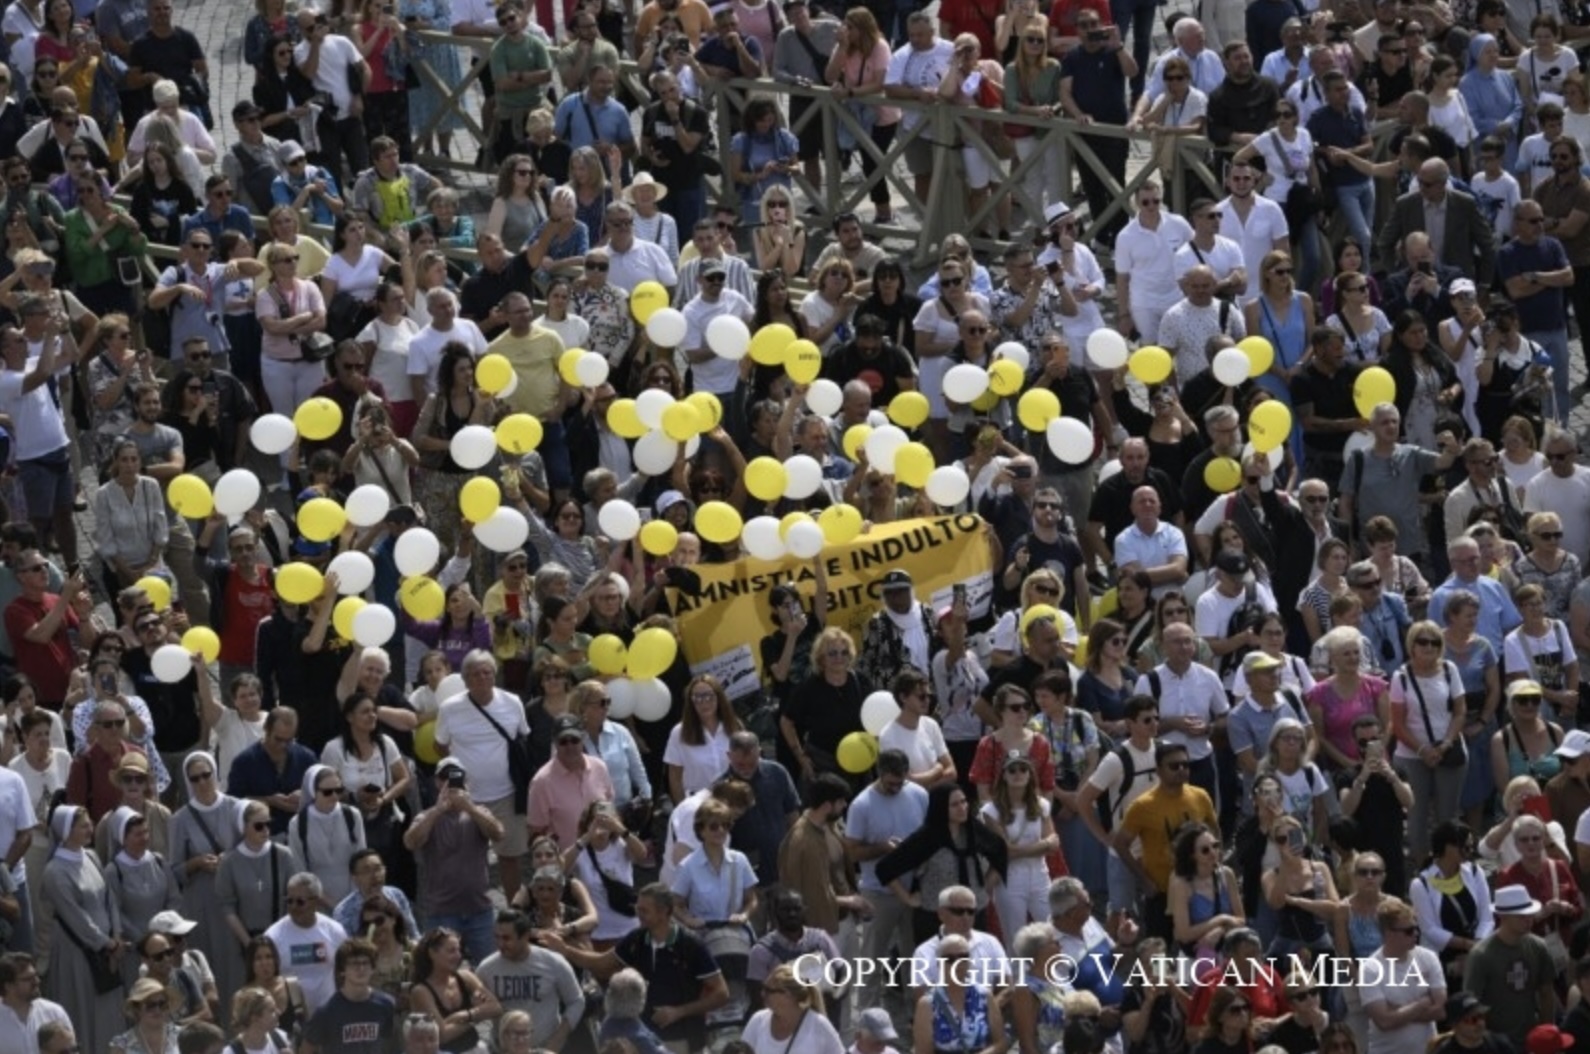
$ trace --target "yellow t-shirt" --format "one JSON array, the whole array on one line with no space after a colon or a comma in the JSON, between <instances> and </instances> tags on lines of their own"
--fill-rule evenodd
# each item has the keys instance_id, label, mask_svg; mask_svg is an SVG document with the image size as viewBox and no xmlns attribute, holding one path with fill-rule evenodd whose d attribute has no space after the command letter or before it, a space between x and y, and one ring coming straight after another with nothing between
<instances>
[{"instance_id":1,"label":"yellow t-shirt","mask_svg":"<svg viewBox=\"0 0 1590 1054\"><path fill-rule=\"evenodd\" d=\"M507 401L511 410L545 419L559 411L562 385L557 368L559 358L565 349L562 340L551 330L532 324L530 331L522 338L514 337L511 330L505 331L488 345L488 353L503 354L514 368L519 384Z\"/></svg>"},{"instance_id":2,"label":"yellow t-shirt","mask_svg":"<svg viewBox=\"0 0 1590 1054\"><path fill-rule=\"evenodd\" d=\"M1204 790L1189 784L1175 792L1161 784L1157 784L1129 806L1122 820L1122 829L1135 835L1141 847L1143 867L1158 886L1161 893L1167 890L1173 864L1172 845L1176 834L1187 823L1198 822L1217 827L1217 817L1211 800Z\"/></svg>"}]
</instances>

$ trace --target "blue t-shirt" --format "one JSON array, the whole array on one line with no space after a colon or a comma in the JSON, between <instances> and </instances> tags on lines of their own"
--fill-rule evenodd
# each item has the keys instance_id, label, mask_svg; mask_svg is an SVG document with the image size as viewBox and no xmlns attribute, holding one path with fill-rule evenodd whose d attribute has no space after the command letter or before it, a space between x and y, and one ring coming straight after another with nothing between
<instances>
[{"instance_id":1,"label":"blue t-shirt","mask_svg":"<svg viewBox=\"0 0 1590 1054\"><path fill-rule=\"evenodd\" d=\"M1509 278L1531 272L1545 272L1561 270L1570 266L1567 255L1560 241L1551 236L1541 236L1534 245L1525 245L1514 239L1497 251L1495 262L1498 286ZM1549 287L1538 292L1515 300L1520 332L1549 332L1565 329L1565 315L1566 307L1563 288Z\"/></svg>"},{"instance_id":2,"label":"blue t-shirt","mask_svg":"<svg viewBox=\"0 0 1590 1054\"><path fill-rule=\"evenodd\" d=\"M611 98L599 103L589 99L584 92L568 95L559 103L555 116L555 132L574 149L584 146L595 146L598 141L610 144L621 144L633 141L633 132L628 112L621 104Z\"/></svg>"},{"instance_id":3,"label":"blue t-shirt","mask_svg":"<svg viewBox=\"0 0 1590 1054\"><path fill-rule=\"evenodd\" d=\"M373 991L368 999L361 1001L350 1000L339 991L318 1011L310 1018L304 1031L304 1038L323 1051L335 1051L339 1054L386 1054L396 1048L396 1006L392 996L380 991Z\"/></svg>"}]
</instances>

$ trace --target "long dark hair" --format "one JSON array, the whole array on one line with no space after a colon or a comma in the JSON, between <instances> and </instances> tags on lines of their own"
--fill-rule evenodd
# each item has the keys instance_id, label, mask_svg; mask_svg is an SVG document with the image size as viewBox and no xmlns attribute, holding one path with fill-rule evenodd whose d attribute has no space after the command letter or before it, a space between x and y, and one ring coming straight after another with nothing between
<instances>
[{"instance_id":1,"label":"long dark hair","mask_svg":"<svg viewBox=\"0 0 1590 1054\"><path fill-rule=\"evenodd\" d=\"M342 703L340 712L344 723L341 739L346 757L357 758L351 727L351 718L354 711L361 703L368 701L376 705L375 699L367 692L362 689L357 689ZM371 736L378 755L384 761L384 753L381 743L381 733L378 727Z\"/></svg>"},{"instance_id":2,"label":"long dark hair","mask_svg":"<svg viewBox=\"0 0 1590 1054\"><path fill-rule=\"evenodd\" d=\"M180 416L184 414L184 397L187 384L198 377L197 373L185 368L177 370L166 383L162 393L162 407L165 414Z\"/></svg>"},{"instance_id":3,"label":"long dark hair","mask_svg":"<svg viewBox=\"0 0 1590 1054\"><path fill-rule=\"evenodd\" d=\"M437 395L442 400L450 400L452 395L453 376L456 371L456 366L459 361L473 361L473 354L467 345L457 341L451 341L443 346L439 369Z\"/></svg>"}]
</instances>

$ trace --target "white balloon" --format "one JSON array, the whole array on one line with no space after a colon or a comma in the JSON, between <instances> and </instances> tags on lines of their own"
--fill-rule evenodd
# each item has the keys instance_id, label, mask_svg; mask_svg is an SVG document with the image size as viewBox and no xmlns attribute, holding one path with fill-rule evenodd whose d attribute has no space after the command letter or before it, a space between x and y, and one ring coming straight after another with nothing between
<instances>
[{"instance_id":1,"label":"white balloon","mask_svg":"<svg viewBox=\"0 0 1590 1054\"><path fill-rule=\"evenodd\" d=\"M250 429L250 438L254 447L262 453L272 455L283 453L291 446L296 438L296 428L291 419L283 415L273 413L264 415L256 419Z\"/></svg>"},{"instance_id":2,"label":"white balloon","mask_svg":"<svg viewBox=\"0 0 1590 1054\"><path fill-rule=\"evenodd\" d=\"M459 467L468 470L475 470L483 467L491 461L496 452L497 446L495 437L491 429L483 425L469 425L457 431L450 442L450 453L453 460Z\"/></svg>"},{"instance_id":3,"label":"white balloon","mask_svg":"<svg viewBox=\"0 0 1590 1054\"><path fill-rule=\"evenodd\" d=\"M987 371L977 366L965 362L952 367L945 375L943 381L943 393L949 400L963 404L970 404L986 392L989 386L989 377Z\"/></svg>"},{"instance_id":4,"label":"white balloon","mask_svg":"<svg viewBox=\"0 0 1590 1054\"><path fill-rule=\"evenodd\" d=\"M618 678L607 683L606 687L610 703L607 714L608 718L617 721L626 720L635 714L636 696L633 682L626 678Z\"/></svg>"},{"instance_id":5,"label":"white balloon","mask_svg":"<svg viewBox=\"0 0 1590 1054\"><path fill-rule=\"evenodd\" d=\"M581 386L587 388L594 388L602 384L607 380L610 368L606 358L598 353L588 351L576 361L574 372Z\"/></svg>"},{"instance_id":6,"label":"white balloon","mask_svg":"<svg viewBox=\"0 0 1590 1054\"><path fill-rule=\"evenodd\" d=\"M806 455L795 455L784 462L787 478L784 497L794 500L803 500L815 494L822 484L822 468L813 458Z\"/></svg>"},{"instance_id":7,"label":"white balloon","mask_svg":"<svg viewBox=\"0 0 1590 1054\"><path fill-rule=\"evenodd\" d=\"M1115 369L1126 364L1129 353L1129 349L1125 338L1117 331L1107 328L1101 328L1092 332L1087 339L1087 367L1098 369Z\"/></svg>"},{"instance_id":8,"label":"white balloon","mask_svg":"<svg viewBox=\"0 0 1590 1054\"><path fill-rule=\"evenodd\" d=\"M778 519L770 516L758 516L744 523L740 541L745 551L755 558L768 561L780 559L785 553L784 541L780 536L780 523Z\"/></svg>"},{"instance_id":9,"label":"white balloon","mask_svg":"<svg viewBox=\"0 0 1590 1054\"><path fill-rule=\"evenodd\" d=\"M241 516L255 506L261 493L260 481L253 473L242 469L234 469L222 475L215 485L213 495L215 511L228 517Z\"/></svg>"},{"instance_id":10,"label":"white balloon","mask_svg":"<svg viewBox=\"0 0 1590 1054\"><path fill-rule=\"evenodd\" d=\"M652 430L640 438L633 449L633 459L635 467L640 471L650 476L664 476L671 472L677 459L679 444L670 438L660 430Z\"/></svg>"},{"instance_id":11,"label":"white balloon","mask_svg":"<svg viewBox=\"0 0 1590 1054\"><path fill-rule=\"evenodd\" d=\"M785 538L785 544L790 554L800 559L810 559L818 555L824 547L824 539L821 527L814 521L807 520L796 523L790 527Z\"/></svg>"},{"instance_id":12,"label":"white balloon","mask_svg":"<svg viewBox=\"0 0 1590 1054\"><path fill-rule=\"evenodd\" d=\"M1074 418L1060 417L1051 421L1047 427L1047 437L1050 448L1057 458L1066 463L1076 465L1085 463L1093 454L1095 446L1094 434L1080 421Z\"/></svg>"},{"instance_id":13,"label":"white balloon","mask_svg":"<svg viewBox=\"0 0 1590 1054\"><path fill-rule=\"evenodd\" d=\"M628 541L637 535L641 526L640 514L631 503L622 499L612 499L602 505L598 513L598 524L603 534L613 541Z\"/></svg>"},{"instance_id":14,"label":"white balloon","mask_svg":"<svg viewBox=\"0 0 1590 1054\"><path fill-rule=\"evenodd\" d=\"M698 434L690 437L685 444L685 455L687 460L694 459L701 445L701 436Z\"/></svg>"},{"instance_id":15,"label":"white balloon","mask_svg":"<svg viewBox=\"0 0 1590 1054\"><path fill-rule=\"evenodd\" d=\"M414 527L405 531L398 539L393 550L394 561L399 572L404 576L429 574L435 567L440 558L441 548L439 540L430 530L420 527Z\"/></svg>"},{"instance_id":16,"label":"white balloon","mask_svg":"<svg viewBox=\"0 0 1590 1054\"><path fill-rule=\"evenodd\" d=\"M354 550L350 550L337 555L327 567L327 573L334 572L338 575L338 593L343 596L353 596L363 593L373 582L375 571L373 561L365 553Z\"/></svg>"},{"instance_id":17,"label":"white balloon","mask_svg":"<svg viewBox=\"0 0 1590 1054\"><path fill-rule=\"evenodd\" d=\"M959 505L969 494L971 482L964 469L957 465L939 466L933 470L925 486L926 493L935 505L943 507L951 507Z\"/></svg>"},{"instance_id":18,"label":"white balloon","mask_svg":"<svg viewBox=\"0 0 1590 1054\"><path fill-rule=\"evenodd\" d=\"M671 708L671 695L665 683L659 679L632 682L635 695L635 717L640 720L650 722L661 721L667 717Z\"/></svg>"},{"instance_id":19,"label":"white balloon","mask_svg":"<svg viewBox=\"0 0 1590 1054\"><path fill-rule=\"evenodd\" d=\"M875 736L880 735L884 728L900 714L901 708L891 692L879 690L872 693L865 700L861 709L860 717L865 731Z\"/></svg>"},{"instance_id":20,"label":"white balloon","mask_svg":"<svg viewBox=\"0 0 1590 1054\"><path fill-rule=\"evenodd\" d=\"M1280 469L1285 455L1285 443L1264 453L1272 474ZM1257 453L1256 449L1250 441L1244 445L1240 459L1240 463L1245 464ZM1370 435L1366 432L1353 434L1356 435ZM1346 451L1350 457L1351 451Z\"/></svg>"},{"instance_id":21,"label":"white balloon","mask_svg":"<svg viewBox=\"0 0 1590 1054\"><path fill-rule=\"evenodd\" d=\"M668 392L655 388L649 388L636 397L636 413L639 420L649 429L660 429L662 425L662 414L676 401Z\"/></svg>"},{"instance_id":22,"label":"white balloon","mask_svg":"<svg viewBox=\"0 0 1590 1054\"><path fill-rule=\"evenodd\" d=\"M1223 385L1230 387L1238 386L1249 378L1249 361L1245 353L1234 347L1219 351L1212 362L1212 371L1216 379Z\"/></svg>"},{"instance_id":23,"label":"white balloon","mask_svg":"<svg viewBox=\"0 0 1590 1054\"><path fill-rule=\"evenodd\" d=\"M843 394L838 384L825 378L821 378L812 382L808 389L805 397L807 408L813 413L822 417L831 417L839 413L843 402Z\"/></svg>"},{"instance_id":24,"label":"white balloon","mask_svg":"<svg viewBox=\"0 0 1590 1054\"><path fill-rule=\"evenodd\" d=\"M178 644L167 644L159 648L150 659L151 670L159 682L169 684L176 684L195 671L191 654Z\"/></svg>"},{"instance_id":25,"label":"white balloon","mask_svg":"<svg viewBox=\"0 0 1590 1054\"><path fill-rule=\"evenodd\" d=\"M1098 482L1101 483L1119 473L1122 467L1118 458L1107 462L1099 469Z\"/></svg>"},{"instance_id":26,"label":"white balloon","mask_svg":"<svg viewBox=\"0 0 1590 1054\"><path fill-rule=\"evenodd\" d=\"M500 506L488 519L474 528L475 537L489 550L496 553L508 553L523 547L529 536L529 525L524 515L517 510L507 506Z\"/></svg>"},{"instance_id":27,"label":"white balloon","mask_svg":"<svg viewBox=\"0 0 1590 1054\"><path fill-rule=\"evenodd\" d=\"M1020 343L1015 341L1008 341L1001 344L995 349L993 356L994 360L1007 359L1017 363L1024 372L1028 369L1031 359L1028 349Z\"/></svg>"},{"instance_id":28,"label":"white balloon","mask_svg":"<svg viewBox=\"0 0 1590 1054\"><path fill-rule=\"evenodd\" d=\"M866 423L871 427L876 429L890 424L889 418L884 410L873 409L868 412Z\"/></svg>"},{"instance_id":29,"label":"white balloon","mask_svg":"<svg viewBox=\"0 0 1590 1054\"><path fill-rule=\"evenodd\" d=\"M508 382L506 386L493 397L499 400L505 400L512 396L516 391L519 384L519 376L517 371L511 371L509 375Z\"/></svg>"},{"instance_id":30,"label":"white balloon","mask_svg":"<svg viewBox=\"0 0 1590 1054\"><path fill-rule=\"evenodd\" d=\"M725 359L737 361L744 358L749 349L751 334L745 322L734 315L720 315L709 322L705 331L705 338L710 349L717 355Z\"/></svg>"},{"instance_id":31,"label":"white balloon","mask_svg":"<svg viewBox=\"0 0 1590 1054\"><path fill-rule=\"evenodd\" d=\"M461 673L455 672L447 675L440 681L434 693L434 698L439 702L463 695L468 689Z\"/></svg>"},{"instance_id":32,"label":"white balloon","mask_svg":"<svg viewBox=\"0 0 1590 1054\"><path fill-rule=\"evenodd\" d=\"M363 647L380 647L386 644L396 632L397 622L394 613L382 604L368 604L357 612L352 621L352 628L354 640ZM438 699L443 699L447 697L438 692Z\"/></svg>"},{"instance_id":33,"label":"white balloon","mask_svg":"<svg viewBox=\"0 0 1590 1054\"><path fill-rule=\"evenodd\" d=\"M884 474L893 474L895 455L899 448L910 440L904 431L896 426L887 424L876 428L865 440L864 446L869 466Z\"/></svg>"},{"instance_id":34,"label":"white balloon","mask_svg":"<svg viewBox=\"0 0 1590 1054\"><path fill-rule=\"evenodd\" d=\"M390 510L392 502L389 493L382 487L372 484L367 484L358 487L349 495L345 503L345 509L349 522L358 527L369 528L382 522Z\"/></svg>"},{"instance_id":35,"label":"white balloon","mask_svg":"<svg viewBox=\"0 0 1590 1054\"><path fill-rule=\"evenodd\" d=\"M646 334L653 344L662 348L677 348L684 340L688 327L685 319L681 312L672 308L662 308L653 313L646 325Z\"/></svg>"}]
</instances>

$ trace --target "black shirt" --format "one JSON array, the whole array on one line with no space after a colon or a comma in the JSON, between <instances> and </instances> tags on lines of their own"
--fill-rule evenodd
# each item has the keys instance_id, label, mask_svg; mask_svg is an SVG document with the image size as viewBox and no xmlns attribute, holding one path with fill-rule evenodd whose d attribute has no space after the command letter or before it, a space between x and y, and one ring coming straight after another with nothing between
<instances>
[{"instance_id":1,"label":"black shirt","mask_svg":"<svg viewBox=\"0 0 1590 1054\"><path fill-rule=\"evenodd\" d=\"M1061 63L1062 82L1068 79L1072 81L1072 97L1078 108L1098 123L1124 125L1129 117L1125 91L1128 81L1121 68L1118 48L1104 47L1092 52L1086 46L1075 48L1066 54Z\"/></svg>"},{"instance_id":2,"label":"black shirt","mask_svg":"<svg viewBox=\"0 0 1590 1054\"><path fill-rule=\"evenodd\" d=\"M1064 374L1035 385L1052 391L1059 398L1062 416L1078 420L1092 429L1094 424L1092 416L1093 407L1098 399L1098 390L1093 378L1086 370L1070 364ZM1038 457L1042 475L1053 475L1080 471L1092 465L1094 458L1079 465L1065 463L1055 456L1048 443L1041 434L1032 433L1028 449Z\"/></svg>"},{"instance_id":3,"label":"black shirt","mask_svg":"<svg viewBox=\"0 0 1590 1054\"><path fill-rule=\"evenodd\" d=\"M1135 483L1126 479L1124 473L1117 473L1098 485L1089 512L1089 521L1103 524L1105 541L1110 542L1135 522L1130 507L1132 492L1141 486L1152 486L1159 496L1161 507L1160 518L1166 522L1173 522L1174 516L1182 510L1181 494L1178 485L1163 471L1150 466L1141 481Z\"/></svg>"},{"instance_id":4,"label":"black shirt","mask_svg":"<svg viewBox=\"0 0 1590 1054\"><path fill-rule=\"evenodd\" d=\"M642 1020L665 1041L685 1041L692 1050L704 1048L706 1039L705 1017L700 1015L685 1018L665 1027L656 1024L652 1016L657 1006L678 1007L694 1002L701 997L704 981L721 973L704 943L675 923L667 943L656 947L647 928L638 928L620 940L613 950L615 957L625 965L636 969L648 982Z\"/></svg>"},{"instance_id":5,"label":"black shirt","mask_svg":"<svg viewBox=\"0 0 1590 1054\"><path fill-rule=\"evenodd\" d=\"M843 387L849 381L858 379L866 382L873 395L873 406L884 407L902 390L901 381L915 380L916 370L909 353L886 338L881 347L872 355L865 354L853 341L843 344L824 360L822 376Z\"/></svg>"},{"instance_id":6,"label":"black shirt","mask_svg":"<svg viewBox=\"0 0 1590 1054\"><path fill-rule=\"evenodd\" d=\"M161 681L152 673L150 656L142 647L125 652L121 665L133 682L135 694L144 700L152 717L155 747L162 753L177 753L193 749L198 743L201 728L197 675L191 672L181 681L171 685Z\"/></svg>"},{"instance_id":7,"label":"black shirt","mask_svg":"<svg viewBox=\"0 0 1590 1054\"><path fill-rule=\"evenodd\" d=\"M1299 424L1303 425L1305 408L1312 406L1312 415L1329 421L1360 418L1352 393L1360 368L1351 362L1344 362L1332 376L1325 376L1312 360L1293 381L1290 387L1291 398L1298 412ZM1305 447L1321 452L1338 454L1343 451L1349 432L1311 432L1304 428Z\"/></svg>"},{"instance_id":8,"label":"black shirt","mask_svg":"<svg viewBox=\"0 0 1590 1054\"><path fill-rule=\"evenodd\" d=\"M795 690L789 706L789 715L792 722L813 747L834 755L841 739L852 732L864 731L859 714L866 690L859 676L851 672L843 686L833 686L819 673L814 673Z\"/></svg>"},{"instance_id":9,"label":"black shirt","mask_svg":"<svg viewBox=\"0 0 1590 1054\"><path fill-rule=\"evenodd\" d=\"M1029 550L1028 572L1046 568L1058 575L1066 591L1064 608L1074 616L1079 616L1076 591L1073 587L1075 571L1086 563L1080 545L1076 539L1061 531L1054 542L1047 542L1031 533L1024 534L1016 540L1006 554L1007 561L1013 562L1017 552L1024 548ZM1018 606L1016 592L1003 589L1002 574L996 581L1001 602Z\"/></svg>"},{"instance_id":10,"label":"black shirt","mask_svg":"<svg viewBox=\"0 0 1590 1054\"><path fill-rule=\"evenodd\" d=\"M1366 101L1372 108L1376 106L1384 107L1396 104L1402 97L1414 90L1413 77L1408 63L1404 62L1396 73L1387 73L1378 61L1366 68L1360 78L1358 86Z\"/></svg>"},{"instance_id":11,"label":"black shirt","mask_svg":"<svg viewBox=\"0 0 1590 1054\"><path fill-rule=\"evenodd\" d=\"M195 76L195 63L206 60L203 47L192 33L179 26L173 26L170 35L160 39L151 31L141 36L131 44L129 67L181 84ZM152 105L152 85L144 92L148 106Z\"/></svg>"},{"instance_id":12,"label":"black shirt","mask_svg":"<svg viewBox=\"0 0 1590 1054\"><path fill-rule=\"evenodd\" d=\"M664 158L667 164L660 167L651 167L653 178L671 190L687 190L699 184L704 173L701 158L714 152L708 110L692 100L684 99L680 104L678 124L690 133L704 137L694 151L687 153L680 147L676 134L676 123L667 113L663 102L654 103L643 110L641 128L642 139ZM690 232L680 232L686 238Z\"/></svg>"},{"instance_id":13,"label":"black shirt","mask_svg":"<svg viewBox=\"0 0 1590 1054\"><path fill-rule=\"evenodd\" d=\"M533 298L535 294L531 279L533 271L522 253L513 253L507 266L494 274L482 268L464 282L460 290L460 314L479 325L488 341L505 330L506 324L487 329L486 320L493 308L499 305L509 293L518 292Z\"/></svg>"},{"instance_id":14,"label":"black shirt","mask_svg":"<svg viewBox=\"0 0 1590 1054\"><path fill-rule=\"evenodd\" d=\"M1221 146L1229 145L1233 133L1260 134L1275 124L1275 108L1281 97L1280 89L1272 79L1255 74L1245 83L1239 83L1228 78L1209 95L1207 105L1209 134L1212 141Z\"/></svg>"}]
</instances>

